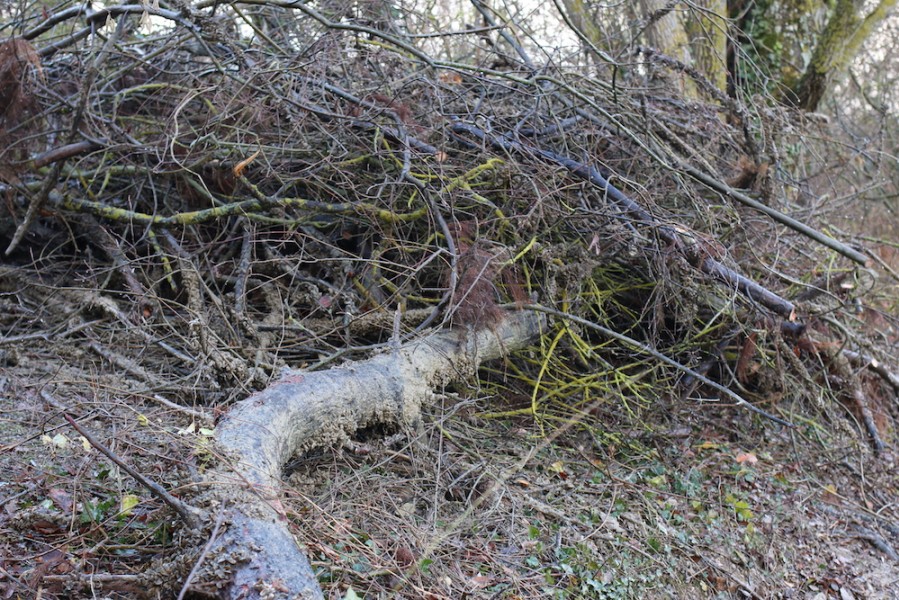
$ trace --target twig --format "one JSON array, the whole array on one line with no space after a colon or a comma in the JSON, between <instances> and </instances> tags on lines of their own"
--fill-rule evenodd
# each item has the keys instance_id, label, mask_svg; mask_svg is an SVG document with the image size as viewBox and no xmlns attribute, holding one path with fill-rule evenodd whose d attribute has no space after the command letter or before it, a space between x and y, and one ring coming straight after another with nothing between
<instances>
[{"instance_id":1,"label":"twig","mask_svg":"<svg viewBox=\"0 0 899 600\"><path fill-rule=\"evenodd\" d=\"M37 484L33 483L28 485L21 491L17 493L7 497L0 499L0 506L7 506L11 502L34 491L37 487ZM5 451L10 448L8 447L3 447L1 451Z\"/></svg>"},{"instance_id":2,"label":"twig","mask_svg":"<svg viewBox=\"0 0 899 600\"><path fill-rule=\"evenodd\" d=\"M840 351L844 355L855 365L869 368L890 384L896 393L899 394L899 374L887 369L885 365L874 357L870 356L846 349Z\"/></svg>"},{"instance_id":3,"label":"twig","mask_svg":"<svg viewBox=\"0 0 899 600\"><path fill-rule=\"evenodd\" d=\"M741 203L767 215L777 222L816 241L861 265L868 265L869 259L862 253L784 214L757 201L685 163L680 163L679 168L699 182Z\"/></svg>"},{"instance_id":4,"label":"twig","mask_svg":"<svg viewBox=\"0 0 899 600\"><path fill-rule=\"evenodd\" d=\"M19 586L26 595L30 595L33 591L29 586L15 575L11 573L1 566L0 567L0 574L12 581L18 586Z\"/></svg>"},{"instance_id":5,"label":"twig","mask_svg":"<svg viewBox=\"0 0 899 600\"><path fill-rule=\"evenodd\" d=\"M839 377L841 386L855 405L859 417L871 439L875 455L880 456L887 446L880 436L867 396L864 391L859 373L855 372L850 364L851 353L841 352L833 343L823 342L811 339L812 349L824 358L828 359L835 376Z\"/></svg>"},{"instance_id":6,"label":"twig","mask_svg":"<svg viewBox=\"0 0 899 600\"><path fill-rule=\"evenodd\" d=\"M78 136L87 111L93 85L97 78L102 63L109 51L117 42L122 30L121 22L99 50L87 69L81 91L81 95L65 139L66 145L73 144ZM19 244L26 234L34 220L53 192L58 182L65 160L60 160L53 163L49 174L37 195L32 197L24 219L18 226L5 252L8 257ZM133 8L141 8L139 5Z\"/></svg>"},{"instance_id":7,"label":"twig","mask_svg":"<svg viewBox=\"0 0 899 600\"><path fill-rule=\"evenodd\" d=\"M225 512L227 501L223 501L218 513L215 524L209 539L205 545L196 562L184 582L181 590L176 600L182 600L187 592L191 582L196 575L218 536L218 533L222 523Z\"/></svg>"},{"instance_id":8,"label":"twig","mask_svg":"<svg viewBox=\"0 0 899 600\"><path fill-rule=\"evenodd\" d=\"M31 166L36 169L41 168L50 164L65 160L79 154L91 152L102 147L99 142L92 140L84 140L82 141L69 144L49 150L35 157L31 162Z\"/></svg>"},{"instance_id":9,"label":"twig","mask_svg":"<svg viewBox=\"0 0 899 600\"><path fill-rule=\"evenodd\" d=\"M610 55L599 48L591 37L585 33L580 25L576 24L569 13L558 0L552 0L558 13L571 31L575 33L585 48L589 49L593 54L608 64L613 65L616 69L619 63Z\"/></svg>"},{"instance_id":10,"label":"twig","mask_svg":"<svg viewBox=\"0 0 899 600\"><path fill-rule=\"evenodd\" d=\"M159 382L155 376L149 373L141 366L136 362L120 354L100 343L92 340L88 344L88 348L98 355L124 371L150 384L157 384L161 383L167 387L172 387L172 385L166 382Z\"/></svg>"},{"instance_id":11,"label":"twig","mask_svg":"<svg viewBox=\"0 0 899 600\"><path fill-rule=\"evenodd\" d=\"M747 596L753 600L764 600L764 597L756 593L751 586L729 570L714 562L706 556L700 556L703 562L708 566L722 573L740 587L740 591L743 595Z\"/></svg>"},{"instance_id":12,"label":"twig","mask_svg":"<svg viewBox=\"0 0 899 600\"><path fill-rule=\"evenodd\" d=\"M50 171L41 188L37 194L31 198L26 214L22 222L17 227L12 239L5 252L6 256L9 256L19 244L24 237L39 212L50 196L59 178L62 168L63 162L60 161L53 164Z\"/></svg>"},{"instance_id":13,"label":"twig","mask_svg":"<svg viewBox=\"0 0 899 600\"><path fill-rule=\"evenodd\" d=\"M475 9L481 14L486 24L492 27L497 27L499 34L515 51L519 56L529 72L533 73L537 71L535 64L527 53L514 37L508 32L509 26L505 22L502 27L498 27L492 11L487 8L480 0L470 0Z\"/></svg>"},{"instance_id":14,"label":"twig","mask_svg":"<svg viewBox=\"0 0 899 600\"><path fill-rule=\"evenodd\" d=\"M18 344L35 339L50 340L52 338L58 341L82 330L96 325L97 321L83 321L62 331L67 323L62 323L49 331L36 333L0 337L0 346Z\"/></svg>"},{"instance_id":15,"label":"twig","mask_svg":"<svg viewBox=\"0 0 899 600\"><path fill-rule=\"evenodd\" d=\"M237 315L243 316L246 305L246 292L247 282L251 268L253 243L253 238L252 225L245 219L241 219L241 223L243 230L241 250L240 258L234 287L235 301L234 310Z\"/></svg>"},{"instance_id":16,"label":"twig","mask_svg":"<svg viewBox=\"0 0 899 600\"><path fill-rule=\"evenodd\" d=\"M431 210L432 215L444 236L450 258L449 280L447 289L428 317L423 320L413 331L410 338L423 330L433 322L443 307L451 301L458 279L458 265L459 253L449 227L434 199L427 189L423 188L420 190L427 200L427 204Z\"/></svg>"},{"instance_id":17,"label":"twig","mask_svg":"<svg viewBox=\"0 0 899 600\"><path fill-rule=\"evenodd\" d=\"M859 411L859 415L866 430L871 438L875 456L880 456L886 447L885 443L880 436L876 423L867 398L862 389L860 382L855 377L848 382L851 389L851 396Z\"/></svg>"},{"instance_id":18,"label":"twig","mask_svg":"<svg viewBox=\"0 0 899 600\"><path fill-rule=\"evenodd\" d=\"M899 273L888 264L884 259L879 256L876 252L869 250L868 253L872 260L877 263L886 271L887 271L894 280L899 281Z\"/></svg>"},{"instance_id":19,"label":"twig","mask_svg":"<svg viewBox=\"0 0 899 600\"><path fill-rule=\"evenodd\" d=\"M147 290L136 277L131 262L112 234L92 217L85 217L89 232L95 241L107 254L111 258L116 269L124 280L127 286L136 297L141 310L152 312L154 307L148 298Z\"/></svg>"},{"instance_id":20,"label":"twig","mask_svg":"<svg viewBox=\"0 0 899 600\"><path fill-rule=\"evenodd\" d=\"M145 13L174 21L190 29L190 24L175 11L154 8L149 4L122 5L106 7L98 11L92 9L90 3L84 3L48 15L46 19L42 19L39 25L23 33L23 39L31 40L50 30L55 26L65 21L79 17L85 13L89 13L86 19L91 26L101 25L106 22L108 16L113 15L117 16L129 13L137 15L141 15Z\"/></svg>"},{"instance_id":21,"label":"twig","mask_svg":"<svg viewBox=\"0 0 899 600\"><path fill-rule=\"evenodd\" d=\"M190 529L198 531L202 528L206 515L203 511L187 504L171 495L158 484L152 481L132 468L105 446L97 440L86 430L77 423L68 413L68 409L54 398L47 390L41 390L40 395L48 404L61 411L66 421L94 447L122 469L159 499L175 510Z\"/></svg>"},{"instance_id":22,"label":"twig","mask_svg":"<svg viewBox=\"0 0 899 600\"><path fill-rule=\"evenodd\" d=\"M856 534L847 534L847 537L853 537L863 539L869 542L876 548L888 556L892 560L899 561L899 556L890 544L878 533L870 529L860 526L855 526Z\"/></svg>"},{"instance_id":23,"label":"twig","mask_svg":"<svg viewBox=\"0 0 899 600\"><path fill-rule=\"evenodd\" d=\"M155 401L167 407L206 422L212 422L212 416L205 412L196 410L180 405L165 398L155 393L151 398Z\"/></svg>"},{"instance_id":24,"label":"twig","mask_svg":"<svg viewBox=\"0 0 899 600\"><path fill-rule=\"evenodd\" d=\"M673 245L694 265L702 271L734 287L750 299L787 318L793 318L795 308L792 303L717 261L701 250L701 245L687 240L690 236L686 230L662 224L637 202L609 182L607 178L597 168L547 150L525 146L508 136L494 136L471 124L456 121L449 130L457 135L467 134L506 152L515 152L528 156L533 156L562 166L575 176L587 181L603 191L606 197L625 211L642 225L654 227L660 238Z\"/></svg>"},{"instance_id":25,"label":"twig","mask_svg":"<svg viewBox=\"0 0 899 600\"><path fill-rule=\"evenodd\" d=\"M541 312L555 316L562 319L570 320L617 340L634 349L649 355L689 375L695 379L715 389L733 400L739 405L779 424L789 427L795 427L794 424L757 407L722 385L715 382L696 371L674 360L662 353L630 337L574 315L540 305L529 304L522 308Z\"/></svg>"}]
</instances>

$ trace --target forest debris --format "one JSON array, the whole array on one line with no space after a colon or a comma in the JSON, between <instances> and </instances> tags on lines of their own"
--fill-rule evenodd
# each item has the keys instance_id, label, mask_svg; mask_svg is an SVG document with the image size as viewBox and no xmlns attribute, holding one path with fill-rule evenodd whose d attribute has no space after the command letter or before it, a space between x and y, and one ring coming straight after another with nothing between
<instances>
[{"instance_id":1,"label":"forest debris","mask_svg":"<svg viewBox=\"0 0 899 600\"><path fill-rule=\"evenodd\" d=\"M450 130L461 137L463 133L474 137L498 149L517 152L526 156L534 156L560 165L577 177L587 181L599 188L611 202L619 206L637 222L645 226L652 226L660 238L674 245L688 260L702 271L738 289L746 296L789 320L795 320L794 307L792 303L722 264L696 244L685 244L683 232L688 230L662 224L634 200L614 186L597 168L550 151L523 145L508 135L491 135L476 126L467 123L455 122Z\"/></svg>"},{"instance_id":2,"label":"forest debris","mask_svg":"<svg viewBox=\"0 0 899 600\"><path fill-rule=\"evenodd\" d=\"M230 573L229 598L264 597L261 590L268 589L278 597L322 597L309 564L283 523L284 510L278 498L282 468L294 454L312 447L344 440L355 429L385 422L415 424L420 418L420 405L429 398L433 390L469 373L482 361L501 356L507 351L523 347L539 334L543 319L530 311L513 312L493 327L473 331L450 330L420 339L364 361L352 362L329 370L312 372L288 371L280 380L236 405L217 426L216 439L229 463L222 472L211 474L209 479L231 483L215 486L214 496L234 502L227 510L228 529L214 545L215 557L206 575L211 576L238 551L241 557ZM283 567L292 565L289 577Z\"/></svg>"},{"instance_id":3,"label":"forest debris","mask_svg":"<svg viewBox=\"0 0 899 600\"><path fill-rule=\"evenodd\" d=\"M82 427L69 413L69 409L63 405L46 390L41 390L41 397L51 406L62 412L63 416L70 426L74 429L95 448L117 465L143 486L152 494L176 511L188 528L195 531L199 531L207 517L204 512L174 497L161 486L135 470L104 445L94 438L92 434Z\"/></svg>"},{"instance_id":4,"label":"forest debris","mask_svg":"<svg viewBox=\"0 0 899 600\"><path fill-rule=\"evenodd\" d=\"M787 215L751 198L745 194L711 177L688 164L682 163L678 166L686 173L701 183L738 201L770 217L776 221L810 238L861 265L865 266L869 265L869 258L863 253L826 235Z\"/></svg>"}]
</instances>

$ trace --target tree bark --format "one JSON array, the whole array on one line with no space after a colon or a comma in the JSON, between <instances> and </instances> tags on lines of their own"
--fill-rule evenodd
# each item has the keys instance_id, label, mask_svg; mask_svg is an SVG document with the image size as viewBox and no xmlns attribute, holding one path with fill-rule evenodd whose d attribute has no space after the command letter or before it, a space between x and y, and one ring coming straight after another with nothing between
<instances>
[{"instance_id":1,"label":"tree bark","mask_svg":"<svg viewBox=\"0 0 899 600\"><path fill-rule=\"evenodd\" d=\"M214 583L226 598L293 598L314 599L323 598L314 573L289 531L286 511L279 499L282 466L292 457L309 449L347 439L356 429L379 423L414 424L420 420L420 407L436 390L459 378L473 377L480 362L502 356L509 351L522 348L539 335L543 320L532 312L513 312L493 328L476 331L450 330L403 345L369 359L328 370L309 373L290 371L270 387L238 403L216 428L216 440L224 465L208 476L216 485L210 502L224 512L228 530L211 542L211 551L199 579L205 588Z\"/></svg>"},{"instance_id":2,"label":"tree bark","mask_svg":"<svg viewBox=\"0 0 899 600\"><path fill-rule=\"evenodd\" d=\"M728 25L726 0L702 0L697 2L698 6L705 10L693 10L691 18L686 21L686 31L689 36L696 69L717 89L722 92L726 92L727 82L727 71L726 62Z\"/></svg>"},{"instance_id":3,"label":"tree bark","mask_svg":"<svg viewBox=\"0 0 899 600\"><path fill-rule=\"evenodd\" d=\"M676 60L685 65L693 65L693 60L688 35L678 12L665 0L638 0L644 18L650 19L645 31L647 44L665 55ZM698 88L693 80L684 76L681 80L681 90L684 96L689 99L697 99L699 95Z\"/></svg>"},{"instance_id":4,"label":"tree bark","mask_svg":"<svg viewBox=\"0 0 899 600\"><path fill-rule=\"evenodd\" d=\"M792 98L788 98L798 107L807 111L815 111L828 88L834 74L846 69L862 45L896 5L897 0L881 0L871 12L863 18L859 16L865 4L862 0L838 0L825 28L818 40L810 60L797 86Z\"/></svg>"}]
</instances>

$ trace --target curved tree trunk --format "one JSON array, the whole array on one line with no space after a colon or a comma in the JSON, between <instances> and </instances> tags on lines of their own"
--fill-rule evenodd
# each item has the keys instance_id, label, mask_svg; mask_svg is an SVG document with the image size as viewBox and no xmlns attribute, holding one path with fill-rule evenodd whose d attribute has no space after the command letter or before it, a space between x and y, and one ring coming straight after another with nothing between
<instances>
[{"instance_id":1,"label":"curved tree trunk","mask_svg":"<svg viewBox=\"0 0 899 600\"><path fill-rule=\"evenodd\" d=\"M216 429L216 440L225 465L208 477L216 484L211 499L223 512L227 530L210 544L211 551L200 576L204 586L215 585L229 598L322 598L314 573L289 531L286 512L279 499L282 466L292 457L311 448L344 440L357 429L379 423L411 424L420 421L420 405L449 382L474 375L479 363L523 347L539 334L543 320L531 312L515 312L493 328L476 331L449 330L403 345L367 360L313 373L291 371L265 390L242 401L230 411Z\"/></svg>"},{"instance_id":2,"label":"curved tree trunk","mask_svg":"<svg viewBox=\"0 0 899 600\"><path fill-rule=\"evenodd\" d=\"M878 24L885 19L896 4L897 0L881 0L870 14L863 18L859 16L866 3L862 0L838 0L825 28L818 41L811 58L790 100L801 109L808 111L816 110L834 74L845 70L862 45L871 35Z\"/></svg>"}]
</instances>

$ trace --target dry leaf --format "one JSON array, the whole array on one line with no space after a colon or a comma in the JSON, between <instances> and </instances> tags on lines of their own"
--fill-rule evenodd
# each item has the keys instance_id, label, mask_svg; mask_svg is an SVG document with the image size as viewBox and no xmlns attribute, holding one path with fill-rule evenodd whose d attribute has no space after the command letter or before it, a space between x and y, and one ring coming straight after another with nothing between
<instances>
[{"instance_id":1,"label":"dry leaf","mask_svg":"<svg viewBox=\"0 0 899 600\"><path fill-rule=\"evenodd\" d=\"M70 513L73 506L73 502L70 494L65 490L58 488L51 488L48 492L49 497L64 513Z\"/></svg>"},{"instance_id":2,"label":"dry leaf","mask_svg":"<svg viewBox=\"0 0 899 600\"><path fill-rule=\"evenodd\" d=\"M565 469L563 461L556 461L549 466L549 470L558 474L561 479L567 479L568 475L567 471Z\"/></svg>"},{"instance_id":3,"label":"dry leaf","mask_svg":"<svg viewBox=\"0 0 899 600\"><path fill-rule=\"evenodd\" d=\"M240 162L235 165L233 169L233 173L235 177L241 177L244 170L258 157L261 152L259 149L254 154Z\"/></svg>"},{"instance_id":4,"label":"dry leaf","mask_svg":"<svg viewBox=\"0 0 899 600\"><path fill-rule=\"evenodd\" d=\"M409 548L400 546L395 553L395 559L398 565L402 567L407 567L411 565L415 562L415 558L413 553Z\"/></svg>"},{"instance_id":5,"label":"dry leaf","mask_svg":"<svg viewBox=\"0 0 899 600\"><path fill-rule=\"evenodd\" d=\"M753 465L757 463L758 459L756 455L752 453L738 453L735 459L737 463L742 464Z\"/></svg>"}]
</instances>

